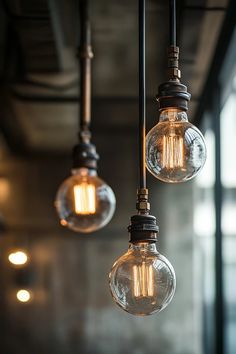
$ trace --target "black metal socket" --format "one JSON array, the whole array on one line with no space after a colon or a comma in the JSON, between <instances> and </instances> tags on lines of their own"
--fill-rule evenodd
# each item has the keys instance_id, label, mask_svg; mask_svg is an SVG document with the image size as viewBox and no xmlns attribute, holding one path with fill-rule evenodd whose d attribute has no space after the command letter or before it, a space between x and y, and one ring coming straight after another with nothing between
<instances>
[{"instance_id":1,"label":"black metal socket","mask_svg":"<svg viewBox=\"0 0 236 354\"><path fill-rule=\"evenodd\" d=\"M73 152L73 167L74 169L78 168L82 168L82 167L90 169L97 169L97 162L99 159L99 155L97 154L95 145L88 143L81 142L74 147Z\"/></svg>"},{"instance_id":2,"label":"black metal socket","mask_svg":"<svg viewBox=\"0 0 236 354\"><path fill-rule=\"evenodd\" d=\"M158 91L156 98L159 104L159 111L161 111L170 108L177 108L186 111L188 110L188 103L190 100L191 96L187 91L187 87L179 82L177 81L173 81L169 81L164 83L159 86Z\"/></svg>"},{"instance_id":3,"label":"black metal socket","mask_svg":"<svg viewBox=\"0 0 236 354\"><path fill-rule=\"evenodd\" d=\"M156 219L155 217L151 215L146 215L138 214L131 217L131 221L129 226L128 227L128 231L130 235L130 240L128 241L132 243L143 242L156 242L158 233L159 232L159 228L156 223Z\"/></svg>"}]
</instances>

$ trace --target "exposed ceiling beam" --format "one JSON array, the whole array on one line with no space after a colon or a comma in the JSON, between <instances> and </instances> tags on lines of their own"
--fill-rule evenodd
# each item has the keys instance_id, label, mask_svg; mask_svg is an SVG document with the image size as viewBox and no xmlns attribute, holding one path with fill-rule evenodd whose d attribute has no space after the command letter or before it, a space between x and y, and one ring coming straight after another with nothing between
<instances>
[{"instance_id":1,"label":"exposed ceiling beam","mask_svg":"<svg viewBox=\"0 0 236 354\"><path fill-rule=\"evenodd\" d=\"M207 108L209 108L216 88L218 86L218 82L221 68L225 59L233 34L235 30L236 8L236 4L235 0L230 0L223 22L213 58L211 63L209 66L209 70L208 74L197 108L195 115L194 121L196 125L200 125L203 115Z\"/></svg>"},{"instance_id":2,"label":"exposed ceiling beam","mask_svg":"<svg viewBox=\"0 0 236 354\"><path fill-rule=\"evenodd\" d=\"M0 88L0 117L1 115L0 124L0 129L5 139L10 150L16 154L24 154L28 151L27 140L25 133L13 111L11 104L11 96L5 85Z\"/></svg>"}]
</instances>

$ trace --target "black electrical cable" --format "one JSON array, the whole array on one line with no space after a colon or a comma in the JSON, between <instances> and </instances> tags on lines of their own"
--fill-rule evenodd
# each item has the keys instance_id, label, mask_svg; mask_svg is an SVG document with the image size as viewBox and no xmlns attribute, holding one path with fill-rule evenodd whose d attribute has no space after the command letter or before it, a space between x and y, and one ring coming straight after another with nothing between
<instances>
[{"instance_id":1,"label":"black electrical cable","mask_svg":"<svg viewBox=\"0 0 236 354\"><path fill-rule=\"evenodd\" d=\"M90 14L90 4L89 0L79 0L80 12L80 41L81 46L84 46L91 45L91 33Z\"/></svg>"},{"instance_id":2,"label":"black electrical cable","mask_svg":"<svg viewBox=\"0 0 236 354\"><path fill-rule=\"evenodd\" d=\"M80 77L80 126L81 132L87 134L87 139L90 134L89 130L91 119L91 60L93 56L92 52L91 43L91 36L90 11L90 7L89 0L79 0L80 20L80 47L79 49Z\"/></svg>"},{"instance_id":3,"label":"black electrical cable","mask_svg":"<svg viewBox=\"0 0 236 354\"><path fill-rule=\"evenodd\" d=\"M145 66L145 0L139 0L139 166L140 170L139 187L141 189L146 188L146 175L145 154L145 149L146 127L146 99Z\"/></svg>"},{"instance_id":4,"label":"black electrical cable","mask_svg":"<svg viewBox=\"0 0 236 354\"><path fill-rule=\"evenodd\" d=\"M176 0L169 0L169 45L172 46L176 47Z\"/></svg>"}]
</instances>

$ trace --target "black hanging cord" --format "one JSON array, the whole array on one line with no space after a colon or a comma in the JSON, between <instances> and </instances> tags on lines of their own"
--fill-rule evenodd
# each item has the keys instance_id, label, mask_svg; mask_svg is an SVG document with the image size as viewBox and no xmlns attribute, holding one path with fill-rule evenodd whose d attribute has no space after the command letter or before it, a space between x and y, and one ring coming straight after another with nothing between
<instances>
[{"instance_id":1,"label":"black hanging cord","mask_svg":"<svg viewBox=\"0 0 236 354\"><path fill-rule=\"evenodd\" d=\"M169 0L169 45L172 46L176 47L176 0Z\"/></svg>"},{"instance_id":2,"label":"black hanging cord","mask_svg":"<svg viewBox=\"0 0 236 354\"><path fill-rule=\"evenodd\" d=\"M139 166L140 170L139 187L141 189L146 188L146 176L145 155L145 147L146 125L146 93L145 84L146 86L145 79L145 0L139 0Z\"/></svg>"},{"instance_id":3,"label":"black hanging cord","mask_svg":"<svg viewBox=\"0 0 236 354\"><path fill-rule=\"evenodd\" d=\"M100 158L96 152L96 146L90 143L91 135L90 131L91 113L91 60L93 56L91 44L91 32L89 10L90 12L89 0L78 0L80 19L80 43L79 52L80 74L80 120L79 143L73 148L73 169L82 168L80 167L96 170L97 168L97 160Z\"/></svg>"},{"instance_id":4,"label":"black hanging cord","mask_svg":"<svg viewBox=\"0 0 236 354\"><path fill-rule=\"evenodd\" d=\"M91 60L93 56L91 45L91 29L89 11L90 13L90 7L89 0L79 0L80 22L80 46L79 50L80 74L80 135L79 133L81 141L90 142L90 131L89 131L91 119Z\"/></svg>"}]
</instances>

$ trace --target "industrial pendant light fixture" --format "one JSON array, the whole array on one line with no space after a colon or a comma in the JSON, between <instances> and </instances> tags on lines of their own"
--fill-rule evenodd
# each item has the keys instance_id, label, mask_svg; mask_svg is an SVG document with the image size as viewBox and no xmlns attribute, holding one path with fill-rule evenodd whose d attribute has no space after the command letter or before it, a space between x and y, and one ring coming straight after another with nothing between
<instances>
[{"instance_id":1,"label":"industrial pendant light fixture","mask_svg":"<svg viewBox=\"0 0 236 354\"><path fill-rule=\"evenodd\" d=\"M57 194L55 205L62 225L77 232L88 233L95 231L105 226L111 219L114 213L116 201L112 189L103 181L97 175L97 161L99 157L94 146L91 142L90 124L91 120L91 60L93 56L91 45L91 31L89 17L89 7L88 0L80 0L80 21L81 27L80 36L81 40L80 45L80 72L81 76L80 95L80 120L79 143L74 147L73 154L73 161L72 176L65 180L60 187Z\"/></svg>"},{"instance_id":2,"label":"industrial pendant light fixture","mask_svg":"<svg viewBox=\"0 0 236 354\"><path fill-rule=\"evenodd\" d=\"M179 58L179 49L176 45L176 0L169 0L170 28L170 36L168 52L168 81L160 85L158 91L157 100L159 104L159 113L160 111L159 123L150 130L146 138L146 161L147 169L157 178L165 182L176 183L187 181L195 177L203 167L206 159L206 148L203 136L199 130L193 125L188 122L188 118L186 113L188 109L188 102L191 96L187 91L187 87L179 82L181 75L178 64Z\"/></svg>"},{"instance_id":3,"label":"industrial pendant light fixture","mask_svg":"<svg viewBox=\"0 0 236 354\"><path fill-rule=\"evenodd\" d=\"M149 214L150 209L150 205L148 201L148 190L146 186L145 147L145 117L146 113L145 100L145 0L139 0L139 122L140 150L139 154L140 166L140 181L137 196L137 214L131 217L131 222L128 228L130 236L130 242L128 251L115 262L109 275L110 290L114 300L122 309L133 315L142 316L150 315L159 312L169 304L174 294L176 285L175 273L173 268L167 259L158 252L156 248L157 235L159 230L156 224L156 218Z\"/></svg>"}]
</instances>

